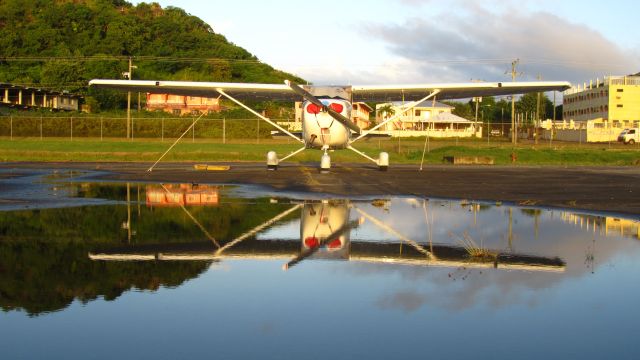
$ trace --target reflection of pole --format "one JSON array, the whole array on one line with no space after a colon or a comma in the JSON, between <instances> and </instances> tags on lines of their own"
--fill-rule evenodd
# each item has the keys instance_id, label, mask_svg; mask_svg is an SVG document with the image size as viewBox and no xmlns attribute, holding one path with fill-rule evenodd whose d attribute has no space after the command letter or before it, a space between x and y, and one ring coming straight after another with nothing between
<instances>
[{"instance_id":1,"label":"reflection of pole","mask_svg":"<svg viewBox=\"0 0 640 360\"><path fill-rule=\"evenodd\" d=\"M512 249L513 234L512 229L512 208L509 208L509 212L508 231L508 246L511 251Z\"/></svg>"},{"instance_id":2,"label":"reflection of pole","mask_svg":"<svg viewBox=\"0 0 640 360\"><path fill-rule=\"evenodd\" d=\"M539 216L540 214L538 210L534 210L534 237L537 241L538 238L539 230Z\"/></svg>"},{"instance_id":3,"label":"reflection of pole","mask_svg":"<svg viewBox=\"0 0 640 360\"><path fill-rule=\"evenodd\" d=\"M137 199L138 213L138 217L142 216L141 215L140 194L140 187L141 186L137 185Z\"/></svg>"},{"instance_id":4,"label":"reflection of pole","mask_svg":"<svg viewBox=\"0 0 640 360\"><path fill-rule=\"evenodd\" d=\"M127 239L130 244L131 238L131 217L130 196L130 183L128 182L126 183L127 189L127 224L126 222L127 230Z\"/></svg>"}]
</instances>

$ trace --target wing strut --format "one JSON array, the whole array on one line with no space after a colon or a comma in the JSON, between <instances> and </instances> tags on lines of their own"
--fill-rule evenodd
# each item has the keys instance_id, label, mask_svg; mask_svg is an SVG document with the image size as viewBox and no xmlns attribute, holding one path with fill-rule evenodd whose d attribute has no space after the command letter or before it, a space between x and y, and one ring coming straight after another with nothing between
<instances>
[{"instance_id":1,"label":"wing strut","mask_svg":"<svg viewBox=\"0 0 640 360\"><path fill-rule=\"evenodd\" d=\"M224 92L220 87L215 90L222 95L245 109L261 119L265 121L279 130L300 142L304 144L304 140L294 135L266 117L258 113L243 103L231 96Z\"/></svg>"},{"instance_id":2,"label":"wing strut","mask_svg":"<svg viewBox=\"0 0 640 360\"><path fill-rule=\"evenodd\" d=\"M394 116L382 122L371 129L364 132L359 136L350 142L350 144L360 139L384 125L389 122L395 120L421 103L431 98L440 93L440 89L434 89L430 94L423 98L417 101L410 103L408 107L404 109Z\"/></svg>"}]
</instances>

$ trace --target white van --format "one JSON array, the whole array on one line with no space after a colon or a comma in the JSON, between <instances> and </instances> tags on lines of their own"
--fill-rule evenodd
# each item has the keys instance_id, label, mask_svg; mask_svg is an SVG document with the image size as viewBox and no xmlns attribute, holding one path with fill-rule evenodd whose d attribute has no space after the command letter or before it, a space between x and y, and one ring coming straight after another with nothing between
<instances>
[{"instance_id":1,"label":"white van","mask_svg":"<svg viewBox=\"0 0 640 360\"><path fill-rule=\"evenodd\" d=\"M624 129L620 134L618 137L618 142L622 142L625 144L633 144L640 141L640 128L632 128L628 129Z\"/></svg>"}]
</instances>

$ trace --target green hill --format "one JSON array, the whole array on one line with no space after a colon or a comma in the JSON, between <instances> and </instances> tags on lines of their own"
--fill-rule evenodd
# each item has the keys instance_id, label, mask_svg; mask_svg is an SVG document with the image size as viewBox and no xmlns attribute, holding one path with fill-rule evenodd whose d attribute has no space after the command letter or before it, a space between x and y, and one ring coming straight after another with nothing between
<instances>
[{"instance_id":1,"label":"green hill","mask_svg":"<svg viewBox=\"0 0 640 360\"><path fill-rule=\"evenodd\" d=\"M256 57L244 49L229 42L223 35L215 33L211 27L199 18L175 7L162 8L158 3L134 5L122 0L1 0L0 8L0 81L50 89L84 93L97 98L103 107L109 107L122 100L118 95L86 89L87 80L94 78L122 78L122 72L127 71L128 57L132 56L136 67L133 78L138 79L279 83L286 79L304 82L300 78L273 68L258 61Z\"/></svg>"}]
</instances>

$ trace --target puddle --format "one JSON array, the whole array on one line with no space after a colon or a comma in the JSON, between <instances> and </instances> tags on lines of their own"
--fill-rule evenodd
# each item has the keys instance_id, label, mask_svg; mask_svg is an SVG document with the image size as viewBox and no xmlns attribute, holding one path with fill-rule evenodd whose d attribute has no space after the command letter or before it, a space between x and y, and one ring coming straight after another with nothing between
<instances>
[{"instance_id":1,"label":"puddle","mask_svg":"<svg viewBox=\"0 0 640 360\"><path fill-rule=\"evenodd\" d=\"M251 188L190 184L109 184L78 181L77 175L33 173L25 177L1 176L4 190L0 210L0 343L8 357L39 357L56 352L67 358L85 358L89 352L99 358L208 356L214 348L216 357L302 358L353 357L390 358L416 356L453 357L472 356L489 351L492 358L547 356L593 358L634 357L638 316L635 310L640 292L635 284L640 273L640 221L636 218L461 201L402 197L342 199L298 194L294 197L252 192ZM105 340L116 345L104 347Z\"/></svg>"}]
</instances>

